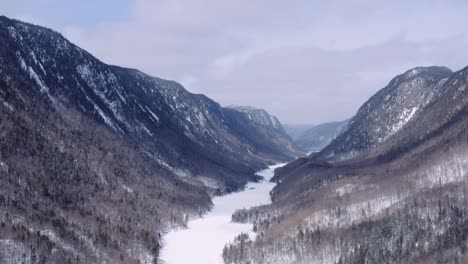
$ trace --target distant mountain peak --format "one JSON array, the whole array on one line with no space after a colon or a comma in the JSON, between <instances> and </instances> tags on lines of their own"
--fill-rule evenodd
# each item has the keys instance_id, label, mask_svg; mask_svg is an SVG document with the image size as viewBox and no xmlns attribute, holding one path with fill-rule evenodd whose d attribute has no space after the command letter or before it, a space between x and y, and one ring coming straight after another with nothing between
<instances>
[{"instance_id":1,"label":"distant mountain peak","mask_svg":"<svg viewBox=\"0 0 468 264\"><path fill-rule=\"evenodd\" d=\"M284 131L284 129L278 118L276 116L272 115L266 111L267 110L257 108L250 106L245 106L231 105L226 107L237 111L245 113L248 117L251 120L260 125L270 127Z\"/></svg>"},{"instance_id":2,"label":"distant mountain peak","mask_svg":"<svg viewBox=\"0 0 468 264\"><path fill-rule=\"evenodd\" d=\"M317 125L307 129L294 139L297 145L303 150L307 152L315 152L319 151L327 145L341 133L346 126L349 120L330 122Z\"/></svg>"},{"instance_id":3,"label":"distant mountain peak","mask_svg":"<svg viewBox=\"0 0 468 264\"><path fill-rule=\"evenodd\" d=\"M416 78L435 78L442 79L449 76L453 73L449 68L441 66L434 66L424 67L420 66L408 70L394 77L384 89L391 89L399 87L400 84Z\"/></svg>"},{"instance_id":4,"label":"distant mountain peak","mask_svg":"<svg viewBox=\"0 0 468 264\"><path fill-rule=\"evenodd\" d=\"M434 73L449 74L453 73L452 70L447 67L443 66L430 66L426 67L422 66L418 66L409 70L402 74L407 78L410 78L415 76L416 75L426 72Z\"/></svg>"},{"instance_id":5,"label":"distant mountain peak","mask_svg":"<svg viewBox=\"0 0 468 264\"><path fill-rule=\"evenodd\" d=\"M234 105L231 105L227 106L227 108L236 109L234 110L243 111L249 111L260 110L264 110L262 109L256 108L252 106L248 106Z\"/></svg>"}]
</instances>

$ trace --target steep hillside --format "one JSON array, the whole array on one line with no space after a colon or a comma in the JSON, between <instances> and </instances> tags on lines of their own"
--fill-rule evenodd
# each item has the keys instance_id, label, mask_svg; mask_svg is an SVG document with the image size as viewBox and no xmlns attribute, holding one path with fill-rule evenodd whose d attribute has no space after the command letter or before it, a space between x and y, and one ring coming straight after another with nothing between
<instances>
[{"instance_id":1,"label":"steep hillside","mask_svg":"<svg viewBox=\"0 0 468 264\"><path fill-rule=\"evenodd\" d=\"M296 157L304 154L299 151L294 142L286 132L284 128L278 119L278 118L270 114L266 111L262 109L258 109L248 106L229 106L227 107L243 114L250 120L246 124L255 124L255 130L264 132L251 141L256 142L258 149L269 149L269 152L274 153L282 153L287 154L289 157L292 156ZM239 132L245 133L249 131L249 128L244 128Z\"/></svg>"},{"instance_id":2,"label":"steep hillside","mask_svg":"<svg viewBox=\"0 0 468 264\"><path fill-rule=\"evenodd\" d=\"M107 65L68 41L59 34L49 29L0 17L0 171L0 229L0 262L63 262L153 263L157 259L161 234L173 225L183 225L189 217L198 216L210 207L210 194L241 189L247 181L257 179L253 172L273 162L291 159L297 151L285 142L269 140L270 127L253 122L243 113L223 107L205 96L192 94L175 82L152 77L136 70Z\"/></svg>"},{"instance_id":3,"label":"steep hillside","mask_svg":"<svg viewBox=\"0 0 468 264\"><path fill-rule=\"evenodd\" d=\"M225 249L224 256L226 263L426 263L465 263L468 259L467 249L468 237L468 207L466 201L468 194L468 91L468 67L458 72L451 74L437 90L437 94L414 115L406 124L389 136L385 141L356 157L346 161L334 162L311 158L300 159L277 171L276 179L280 182L273 192L273 204L237 212L232 218L237 221L249 221L254 223L257 234L255 243L245 236L241 236L237 241ZM354 140L350 137L349 146L354 146ZM382 129L388 126L382 122Z\"/></svg>"},{"instance_id":4,"label":"steep hillside","mask_svg":"<svg viewBox=\"0 0 468 264\"><path fill-rule=\"evenodd\" d=\"M258 109L250 106L237 106L231 105L227 107L238 111L247 114L248 118L253 121L253 122L262 126L269 127L278 131L279 132L285 132L283 127L279 120L275 116L271 115L266 111L262 109Z\"/></svg>"},{"instance_id":5,"label":"steep hillside","mask_svg":"<svg viewBox=\"0 0 468 264\"><path fill-rule=\"evenodd\" d=\"M308 129L301 134L295 141L299 148L305 151L310 152L318 152L326 146L339 135L341 131L345 128L349 120L344 120L346 121L331 122L318 125Z\"/></svg>"},{"instance_id":6,"label":"steep hillside","mask_svg":"<svg viewBox=\"0 0 468 264\"><path fill-rule=\"evenodd\" d=\"M306 131L309 129L313 128L315 125L309 124L311 125L303 124L283 124L283 126L287 134L295 141Z\"/></svg>"},{"instance_id":7,"label":"steep hillside","mask_svg":"<svg viewBox=\"0 0 468 264\"><path fill-rule=\"evenodd\" d=\"M322 151L317 157L324 159L339 160L349 159L367 150L375 147L383 143L392 135L396 133L403 128L405 124L420 113L422 109L437 97L440 89L452 73L448 68L442 67L420 67L410 70L394 78L388 85L373 96L359 109L357 113L349 122L345 130Z\"/></svg>"}]
</instances>

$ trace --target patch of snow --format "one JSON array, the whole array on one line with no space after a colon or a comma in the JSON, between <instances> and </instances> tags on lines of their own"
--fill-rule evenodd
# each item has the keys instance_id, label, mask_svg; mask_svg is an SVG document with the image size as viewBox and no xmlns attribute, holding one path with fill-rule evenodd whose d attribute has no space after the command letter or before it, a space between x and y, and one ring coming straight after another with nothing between
<instances>
[{"instance_id":1,"label":"patch of snow","mask_svg":"<svg viewBox=\"0 0 468 264\"><path fill-rule=\"evenodd\" d=\"M28 71L28 68L26 64L19 51L17 51L16 54L17 57L21 67L24 71Z\"/></svg>"},{"instance_id":2,"label":"patch of snow","mask_svg":"<svg viewBox=\"0 0 468 264\"><path fill-rule=\"evenodd\" d=\"M120 114L120 109L122 108L119 100L111 101L107 98L105 89L106 85L111 84L116 87L114 89L123 102L127 102L118 91L120 86L118 84L117 79L113 73L107 73L105 74L101 72L97 73L93 72L88 64L82 64L75 67L80 76L82 80L86 82L93 90L98 97L107 105L114 115L120 122L125 123L124 118Z\"/></svg>"},{"instance_id":3,"label":"patch of snow","mask_svg":"<svg viewBox=\"0 0 468 264\"><path fill-rule=\"evenodd\" d=\"M13 106L12 106L8 103L4 101L3 104L6 108L13 112L14 110Z\"/></svg>"},{"instance_id":4,"label":"patch of snow","mask_svg":"<svg viewBox=\"0 0 468 264\"><path fill-rule=\"evenodd\" d=\"M144 264L150 264L154 263L154 258L152 254L143 246L138 244L139 245L133 245L129 248L127 250L127 254L133 258L134 258L138 259L139 263Z\"/></svg>"},{"instance_id":5,"label":"patch of snow","mask_svg":"<svg viewBox=\"0 0 468 264\"><path fill-rule=\"evenodd\" d=\"M356 185L350 184L345 184L345 185L338 187L340 188L335 189L335 192L339 194L341 196L345 194L349 194L349 193L353 192L353 190L355 186Z\"/></svg>"},{"instance_id":6,"label":"patch of snow","mask_svg":"<svg viewBox=\"0 0 468 264\"><path fill-rule=\"evenodd\" d=\"M197 177L197 179L201 181L204 185L210 188L214 188L214 189L218 188L222 187L221 186L220 182L214 179L206 177Z\"/></svg>"},{"instance_id":7,"label":"patch of snow","mask_svg":"<svg viewBox=\"0 0 468 264\"><path fill-rule=\"evenodd\" d=\"M326 156L329 158L334 158L339 161L342 161L350 159L355 157L361 153L361 152L353 150L343 154L340 154L332 153Z\"/></svg>"},{"instance_id":8,"label":"patch of snow","mask_svg":"<svg viewBox=\"0 0 468 264\"><path fill-rule=\"evenodd\" d=\"M153 136L154 136L152 132L142 123L140 123L140 126L148 135Z\"/></svg>"},{"instance_id":9,"label":"patch of snow","mask_svg":"<svg viewBox=\"0 0 468 264\"><path fill-rule=\"evenodd\" d=\"M113 122L111 120L102 110L99 106L97 106L95 102L89 97L84 89L80 86L80 87L88 101L92 104L95 110L100 116L107 125L115 130L121 130L119 127L115 126Z\"/></svg>"},{"instance_id":10,"label":"patch of snow","mask_svg":"<svg viewBox=\"0 0 468 264\"><path fill-rule=\"evenodd\" d=\"M402 112L398 118L399 121L391 128L390 133L384 138L386 139L398 131L407 123L412 119L419 108L418 107L414 107L411 109L406 109Z\"/></svg>"},{"instance_id":11,"label":"patch of snow","mask_svg":"<svg viewBox=\"0 0 468 264\"><path fill-rule=\"evenodd\" d=\"M278 124L277 123L277 122L274 117L270 115L269 117L271 122L274 128L275 127L276 128Z\"/></svg>"},{"instance_id":12,"label":"patch of snow","mask_svg":"<svg viewBox=\"0 0 468 264\"><path fill-rule=\"evenodd\" d=\"M154 121L158 122L160 121L158 116L149 108L146 106L145 106L147 110L148 110L150 114L154 119Z\"/></svg>"},{"instance_id":13,"label":"patch of snow","mask_svg":"<svg viewBox=\"0 0 468 264\"><path fill-rule=\"evenodd\" d=\"M33 69L30 67L28 68L30 76L34 79L39 86L41 90L41 92L49 94L49 89L43 82Z\"/></svg>"},{"instance_id":14,"label":"patch of snow","mask_svg":"<svg viewBox=\"0 0 468 264\"><path fill-rule=\"evenodd\" d=\"M122 188L127 192L129 193L133 193L133 189L124 184L122 184Z\"/></svg>"},{"instance_id":15,"label":"patch of snow","mask_svg":"<svg viewBox=\"0 0 468 264\"><path fill-rule=\"evenodd\" d=\"M199 112L198 111L197 118L202 127L205 127L206 125L206 120L203 114Z\"/></svg>"},{"instance_id":16,"label":"patch of snow","mask_svg":"<svg viewBox=\"0 0 468 264\"><path fill-rule=\"evenodd\" d=\"M36 65L38 65L44 74L45 75L47 75L46 71L44 70L43 66L38 60L34 52L32 51L30 51L30 55Z\"/></svg>"},{"instance_id":17,"label":"patch of snow","mask_svg":"<svg viewBox=\"0 0 468 264\"><path fill-rule=\"evenodd\" d=\"M117 129L117 128L108 116L94 103L93 104L93 105L95 109L107 125L115 129Z\"/></svg>"},{"instance_id":18,"label":"patch of snow","mask_svg":"<svg viewBox=\"0 0 468 264\"><path fill-rule=\"evenodd\" d=\"M23 40L22 36L18 33L14 27L10 26L9 28L8 26L8 30L11 36L17 41L23 41Z\"/></svg>"},{"instance_id":19,"label":"patch of snow","mask_svg":"<svg viewBox=\"0 0 468 264\"><path fill-rule=\"evenodd\" d=\"M53 242L63 249L67 251L72 252L73 254L77 255L77 252L75 248L69 245L64 242L51 230L42 230L40 231L39 231L41 235L46 236Z\"/></svg>"},{"instance_id":20,"label":"patch of snow","mask_svg":"<svg viewBox=\"0 0 468 264\"><path fill-rule=\"evenodd\" d=\"M414 68L416 69L412 69L411 71L407 73L407 78L410 78L420 73L422 70L418 68Z\"/></svg>"},{"instance_id":21,"label":"patch of snow","mask_svg":"<svg viewBox=\"0 0 468 264\"><path fill-rule=\"evenodd\" d=\"M22 69L29 74L30 78L34 80L39 87L41 92L47 95L50 100L54 103L55 103L55 99L51 96L49 92L49 88L47 87L43 81L31 66L27 66L26 62L25 62L20 53L17 50L16 55Z\"/></svg>"}]
</instances>

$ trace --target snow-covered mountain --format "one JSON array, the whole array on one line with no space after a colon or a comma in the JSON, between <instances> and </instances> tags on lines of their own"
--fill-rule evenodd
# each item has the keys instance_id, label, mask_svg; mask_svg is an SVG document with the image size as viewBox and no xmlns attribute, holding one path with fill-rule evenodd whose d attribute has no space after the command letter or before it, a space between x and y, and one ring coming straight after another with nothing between
<instances>
[{"instance_id":1,"label":"snow-covered mountain","mask_svg":"<svg viewBox=\"0 0 468 264\"><path fill-rule=\"evenodd\" d=\"M180 168L199 167L189 173L196 175L208 176L213 173L204 170L209 167L199 161L205 160L213 165L222 164L220 157L224 160L224 165L233 170L244 167L254 168L262 165L265 158L257 153L266 153L270 158L287 159L295 154L295 150L289 146L286 148L274 141L268 141L269 145L276 147L277 151L267 152L273 147L257 144L255 137L260 136L263 131L255 130L259 122L251 122L245 116L224 108L204 95L191 94L178 83L149 76L136 70L107 65L101 62L85 51L73 45L56 32L43 28L2 18L5 57L11 65L5 72L11 71L14 66L20 75L29 77L33 85L17 91L21 93L28 89L47 100L52 109L57 110L61 107L71 107L121 135L140 143L150 155L164 164ZM259 124L278 129L279 122L272 118L275 124ZM250 129L247 133L237 127L240 122ZM197 158L196 162L191 161L192 156Z\"/></svg>"},{"instance_id":2,"label":"snow-covered mountain","mask_svg":"<svg viewBox=\"0 0 468 264\"><path fill-rule=\"evenodd\" d=\"M242 114L249 119L250 123L254 123L257 128L255 129L264 132L262 134L263 138L259 137L255 141L259 143L266 141L263 143L266 149L272 140L274 142L285 149L277 150L286 153L290 153L295 154L298 156L304 154L296 150L299 149L294 142L286 132L283 126L277 117L270 114L266 111L262 109L258 109L250 106L235 106L231 105L226 108L232 109ZM249 130L244 128L244 132ZM275 147L273 144L271 147Z\"/></svg>"},{"instance_id":3,"label":"snow-covered mountain","mask_svg":"<svg viewBox=\"0 0 468 264\"><path fill-rule=\"evenodd\" d=\"M254 172L273 162L289 160L299 154L289 137L276 133L276 128L252 121L246 114L229 108L224 108L206 96L190 93L178 83L150 76L139 71L105 64L52 30L0 16L0 175L1 183L0 192L0 221L5 227L0 234L0 257L18 253L26 259L61 263L66 262L152 263L158 254L160 234L171 225L184 224L190 216L198 215L210 207L209 194L236 190L243 187L247 181L257 179Z\"/></svg>"},{"instance_id":4,"label":"snow-covered mountain","mask_svg":"<svg viewBox=\"0 0 468 264\"><path fill-rule=\"evenodd\" d=\"M398 83L404 78L407 88L396 92L386 88L370 99L353 119L355 124L350 124L348 128L337 140L347 133L348 140L332 143L326 150L359 151L352 159L343 160L326 158L323 154L299 159L275 171L275 179L279 183L272 192L273 204L242 210L233 215L233 220L253 223L258 234L254 243L252 238L243 236L226 248L224 258L227 263L379 263L383 260L388 263L465 263L468 259L465 248L467 242L468 208L466 201L468 190L468 67L447 75L448 69L432 68L417 68L395 78L388 87L399 87ZM377 134L386 139L381 141L367 141L362 139L379 139L371 133L370 137L360 137L353 130L360 128L386 132ZM415 113L410 115L404 110L416 108ZM424 85L411 85L416 83L424 83ZM369 143L360 145L358 141Z\"/></svg>"},{"instance_id":5,"label":"snow-covered mountain","mask_svg":"<svg viewBox=\"0 0 468 264\"><path fill-rule=\"evenodd\" d=\"M359 109L356 115L352 118L339 136L320 152L319 157L326 159L340 160L351 158L367 150L375 147L381 144L403 128L409 121L417 116L422 110L425 107L438 97L441 88L452 73L450 69L443 67L420 67L409 70L393 79L388 85L373 96Z\"/></svg>"},{"instance_id":6,"label":"snow-covered mountain","mask_svg":"<svg viewBox=\"0 0 468 264\"><path fill-rule=\"evenodd\" d=\"M251 120L255 123L262 126L271 128L280 132L284 132L284 129L278 118L272 115L271 115L266 111L262 109L258 109L250 106L236 106L232 105L227 107L244 113L248 116L249 120Z\"/></svg>"}]
</instances>

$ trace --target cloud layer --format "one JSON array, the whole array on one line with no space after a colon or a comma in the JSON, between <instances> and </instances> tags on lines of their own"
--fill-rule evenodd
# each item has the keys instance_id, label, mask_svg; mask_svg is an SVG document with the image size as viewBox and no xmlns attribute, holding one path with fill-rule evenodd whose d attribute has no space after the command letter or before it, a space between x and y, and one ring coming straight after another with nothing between
<instances>
[{"instance_id":1,"label":"cloud layer","mask_svg":"<svg viewBox=\"0 0 468 264\"><path fill-rule=\"evenodd\" d=\"M134 0L127 3L128 16L113 20L109 15L102 15L108 19L91 23L61 23L57 28L73 41L108 63L137 68L152 75L179 81L194 93L203 93L225 105L233 104L254 106L267 109L286 123L315 123L345 119L353 115L359 106L370 96L388 83L393 76L415 66L434 65L444 65L456 70L468 65L468 27L468 3L464 1L384 1L366 0L344 1L277 0L235 1L203 0ZM20 15L37 17L37 22L41 20L40 14L24 12ZM113 7L109 7L101 12L111 12ZM81 17L79 12L68 15Z\"/></svg>"}]
</instances>

